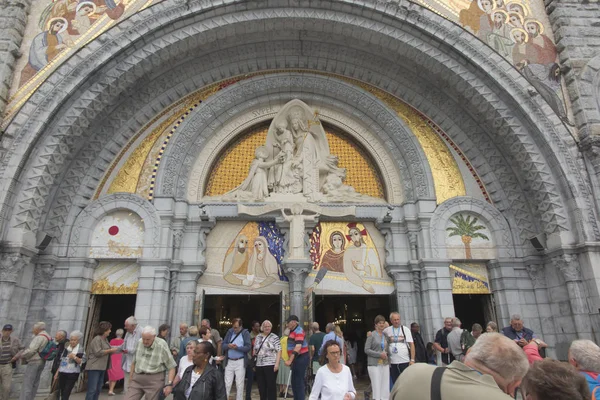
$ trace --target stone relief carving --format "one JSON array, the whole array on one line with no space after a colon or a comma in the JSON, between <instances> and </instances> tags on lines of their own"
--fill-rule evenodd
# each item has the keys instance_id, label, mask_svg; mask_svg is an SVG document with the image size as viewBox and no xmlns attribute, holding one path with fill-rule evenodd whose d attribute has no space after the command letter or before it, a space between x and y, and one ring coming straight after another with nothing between
<instances>
[{"instance_id":1,"label":"stone relief carving","mask_svg":"<svg viewBox=\"0 0 600 400\"><path fill-rule=\"evenodd\" d=\"M532 282L534 289L545 288L547 284L545 274L545 268L543 264L527 264L526 269Z\"/></svg>"},{"instance_id":2,"label":"stone relief carving","mask_svg":"<svg viewBox=\"0 0 600 400\"><path fill-rule=\"evenodd\" d=\"M566 254L559 256L552 259L554 266L560 270L564 277L566 282L579 281L582 279L581 270L578 260L578 256L574 254Z\"/></svg>"},{"instance_id":3,"label":"stone relief carving","mask_svg":"<svg viewBox=\"0 0 600 400\"><path fill-rule=\"evenodd\" d=\"M305 202L358 202L381 203L381 199L357 193L354 188L343 183L346 176L346 170L338 166L338 158L331 154L325 132L317 115L313 116L310 108L300 100L294 99L285 105L274 118L268 132L265 145L257 148L248 176L240 186L222 196L224 201L275 201L298 200L298 195L302 195Z\"/></svg>"},{"instance_id":4,"label":"stone relief carving","mask_svg":"<svg viewBox=\"0 0 600 400\"><path fill-rule=\"evenodd\" d=\"M22 255L18 253L5 253L0 256L0 281L11 282L15 283L19 278L19 276L25 265L30 262L30 257Z\"/></svg>"}]
</instances>

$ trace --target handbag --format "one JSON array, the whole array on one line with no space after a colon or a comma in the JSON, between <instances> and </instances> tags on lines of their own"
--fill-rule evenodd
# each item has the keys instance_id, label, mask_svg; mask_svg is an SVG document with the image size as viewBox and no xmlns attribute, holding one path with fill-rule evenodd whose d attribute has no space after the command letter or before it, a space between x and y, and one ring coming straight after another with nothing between
<instances>
[{"instance_id":1,"label":"handbag","mask_svg":"<svg viewBox=\"0 0 600 400\"><path fill-rule=\"evenodd\" d=\"M252 356L248 362L248 367L254 369L255 369L257 361L257 356L262 348L262 347L267 340L271 333L270 333L261 343L258 350L254 356Z\"/></svg>"}]
</instances>

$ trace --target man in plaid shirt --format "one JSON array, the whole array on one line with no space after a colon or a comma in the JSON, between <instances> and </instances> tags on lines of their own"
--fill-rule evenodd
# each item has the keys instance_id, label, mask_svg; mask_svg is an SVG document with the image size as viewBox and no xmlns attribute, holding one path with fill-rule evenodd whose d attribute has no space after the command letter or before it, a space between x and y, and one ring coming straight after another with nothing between
<instances>
[{"instance_id":1,"label":"man in plaid shirt","mask_svg":"<svg viewBox=\"0 0 600 400\"><path fill-rule=\"evenodd\" d=\"M146 326L142 331L142 340L138 343L131 368L130 377L130 384L124 400L140 400L144 395L147 400L157 400L161 391L167 396L171 394L176 365L166 341L162 340L156 340L156 329L150 326ZM168 371L168 381L165 386L164 382L165 371Z\"/></svg>"}]
</instances>

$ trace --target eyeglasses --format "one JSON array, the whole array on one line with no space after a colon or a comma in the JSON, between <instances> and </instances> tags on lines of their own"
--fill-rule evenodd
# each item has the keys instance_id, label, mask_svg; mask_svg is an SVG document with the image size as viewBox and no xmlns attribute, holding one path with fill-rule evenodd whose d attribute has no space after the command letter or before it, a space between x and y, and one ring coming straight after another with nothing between
<instances>
[{"instance_id":1,"label":"eyeglasses","mask_svg":"<svg viewBox=\"0 0 600 400\"><path fill-rule=\"evenodd\" d=\"M341 354L341 352L339 351L335 352L328 352L328 355L335 356L340 356Z\"/></svg>"}]
</instances>

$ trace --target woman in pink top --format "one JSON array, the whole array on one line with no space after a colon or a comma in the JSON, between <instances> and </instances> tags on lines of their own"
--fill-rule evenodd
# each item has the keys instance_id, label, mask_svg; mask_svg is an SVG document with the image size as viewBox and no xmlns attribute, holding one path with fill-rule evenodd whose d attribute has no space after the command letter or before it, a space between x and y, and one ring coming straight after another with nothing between
<instances>
[{"instance_id":1,"label":"woman in pink top","mask_svg":"<svg viewBox=\"0 0 600 400\"><path fill-rule=\"evenodd\" d=\"M107 370L108 374L109 384L109 389L108 396L115 396L114 389L117 381L124 379L124 372L122 368L122 353L116 353L111 355L111 367ZM116 333L116 337L109 342L112 348L121 346L125 342L122 338L124 333L123 329L117 329Z\"/></svg>"},{"instance_id":2,"label":"woman in pink top","mask_svg":"<svg viewBox=\"0 0 600 400\"><path fill-rule=\"evenodd\" d=\"M523 352L524 351L531 366L536 361L544 360L543 359L540 354L539 349L543 347L547 347L547 344L542 341L538 339L534 339L523 347Z\"/></svg>"}]
</instances>

